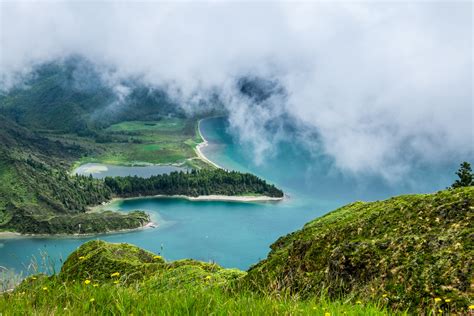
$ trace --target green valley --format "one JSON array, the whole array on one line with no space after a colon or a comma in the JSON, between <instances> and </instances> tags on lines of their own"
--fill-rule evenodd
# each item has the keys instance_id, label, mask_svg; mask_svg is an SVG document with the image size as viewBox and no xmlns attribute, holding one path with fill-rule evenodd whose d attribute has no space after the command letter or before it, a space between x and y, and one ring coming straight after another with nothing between
<instances>
[{"instance_id":1,"label":"green valley","mask_svg":"<svg viewBox=\"0 0 474 316\"><path fill-rule=\"evenodd\" d=\"M142 196L148 194L160 194L165 191L169 194L215 194L262 195L266 193L282 195L281 191L255 177L242 178L235 173L226 178L233 181L228 185L222 182L220 186L209 186L204 190L196 186L203 182L191 180L192 175L181 174L179 178L190 184L187 190L169 188L163 189L135 187L130 193L123 189L130 180L123 179L120 186L110 187L103 180L69 174L79 165L90 162L124 165L168 164L184 166L192 170L208 169L217 176L221 177L223 173L197 155L196 146L203 141L198 130L198 120L217 113L211 112L188 116L161 91L134 84L129 84L127 97L117 99L117 95L88 61L77 57L72 57L64 61L44 64L36 68L32 77L23 85L15 88L0 97L0 230L19 232L27 234L90 234L142 227L150 221L149 216L141 211L127 213L111 212L92 213L88 211L91 206L99 205L117 196ZM244 181L251 178L251 183L260 183L258 188Z\"/></svg>"}]
</instances>

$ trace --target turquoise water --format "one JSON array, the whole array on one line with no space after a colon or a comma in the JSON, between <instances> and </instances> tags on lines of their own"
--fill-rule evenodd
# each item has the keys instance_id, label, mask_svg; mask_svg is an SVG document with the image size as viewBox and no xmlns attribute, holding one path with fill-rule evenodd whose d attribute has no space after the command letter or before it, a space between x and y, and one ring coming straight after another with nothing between
<instances>
[{"instance_id":1,"label":"turquoise water","mask_svg":"<svg viewBox=\"0 0 474 316\"><path fill-rule=\"evenodd\" d=\"M137 166L121 166L97 163L88 163L80 166L73 171L73 174L86 175L91 175L95 178L104 178L108 176L133 176L146 177L152 175L156 175L160 174L169 173L173 171L185 171L188 169L171 165L159 165Z\"/></svg>"},{"instance_id":2,"label":"turquoise water","mask_svg":"<svg viewBox=\"0 0 474 316\"><path fill-rule=\"evenodd\" d=\"M61 260L82 243L88 240L98 238L113 242L129 242L164 256L169 260L184 258L193 258L206 261L214 261L226 267L235 267L244 269L266 257L270 244L283 235L300 228L304 223L340 206L355 200L376 200L399 194L410 192L430 192L445 188L453 179L453 172L457 167L457 161L452 165L439 167L417 166L417 173L412 173L403 181L393 185L374 177L355 178L343 175L331 166L331 160L323 155L313 156L297 143L290 141L278 145L278 151L274 152L263 164L257 165L253 162L251 149L241 144L228 133L226 120L222 118L206 119L201 123L201 131L211 145L203 149L206 156L225 168L252 172L279 186L288 194L289 198L283 202L251 203L198 201L193 202L181 199L165 199L147 198L122 201L114 204L113 208L125 211L140 209L149 212L158 224L159 228L143 230L127 233L75 238L20 238L0 239L0 265L16 271L27 271L25 267L31 260L32 254L39 259L41 253L47 253L56 268L60 266Z\"/></svg>"}]
</instances>

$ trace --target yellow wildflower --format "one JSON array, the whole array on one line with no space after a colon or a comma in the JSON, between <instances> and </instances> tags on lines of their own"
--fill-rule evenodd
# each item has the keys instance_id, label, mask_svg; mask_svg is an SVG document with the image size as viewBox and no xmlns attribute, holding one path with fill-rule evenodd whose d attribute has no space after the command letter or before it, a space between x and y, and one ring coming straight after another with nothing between
<instances>
[{"instance_id":1,"label":"yellow wildflower","mask_svg":"<svg viewBox=\"0 0 474 316\"><path fill-rule=\"evenodd\" d=\"M474 305L470 305L468 308L471 310L474 310Z\"/></svg>"},{"instance_id":2,"label":"yellow wildflower","mask_svg":"<svg viewBox=\"0 0 474 316\"><path fill-rule=\"evenodd\" d=\"M355 302L357 303L355 304L361 304L363 303L359 300Z\"/></svg>"},{"instance_id":3,"label":"yellow wildflower","mask_svg":"<svg viewBox=\"0 0 474 316\"><path fill-rule=\"evenodd\" d=\"M388 295L387 294L383 294L382 296L383 298L387 298Z\"/></svg>"},{"instance_id":4,"label":"yellow wildflower","mask_svg":"<svg viewBox=\"0 0 474 316\"><path fill-rule=\"evenodd\" d=\"M314 310L316 310L318 308L314 306L314 307L311 308Z\"/></svg>"},{"instance_id":5,"label":"yellow wildflower","mask_svg":"<svg viewBox=\"0 0 474 316\"><path fill-rule=\"evenodd\" d=\"M157 260L159 259L162 259L162 257L158 255L156 255L152 258Z\"/></svg>"},{"instance_id":6,"label":"yellow wildflower","mask_svg":"<svg viewBox=\"0 0 474 316\"><path fill-rule=\"evenodd\" d=\"M211 280L211 276L210 275L206 276L205 280L206 279L207 280Z\"/></svg>"},{"instance_id":7,"label":"yellow wildflower","mask_svg":"<svg viewBox=\"0 0 474 316\"><path fill-rule=\"evenodd\" d=\"M45 291L47 291L49 289L46 287L41 288Z\"/></svg>"},{"instance_id":8,"label":"yellow wildflower","mask_svg":"<svg viewBox=\"0 0 474 316\"><path fill-rule=\"evenodd\" d=\"M36 280L37 279L34 275L32 278L32 280Z\"/></svg>"},{"instance_id":9,"label":"yellow wildflower","mask_svg":"<svg viewBox=\"0 0 474 316\"><path fill-rule=\"evenodd\" d=\"M439 313L443 313L443 312L440 308L438 311Z\"/></svg>"},{"instance_id":10,"label":"yellow wildflower","mask_svg":"<svg viewBox=\"0 0 474 316\"><path fill-rule=\"evenodd\" d=\"M437 303L441 301L441 298L437 297L433 299L435 300L434 301Z\"/></svg>"},{"instance_id":11,"label":"yellow wildflower","mask_svg":"<svg viewBox=\"0 0 474 316\"><path fill-rule=\"evenodd\" d=\"M92 298L91 297L90 302L94 302L95 300L96 299Z\"/></svg>"},{"instance_id":12,"label":"yellow wildflower","mask_svg":"<svg viewBox=\"0 0 474 316\"><path fill-rule=\"evenodd\" d=\"M85 256L81 256L80 255L79 260L84 260L85 258Z\"/></svg>"},{"instance_id":13,"label":"yellow wildflower","mask_svg":"<svg viewBox=\"0 0 474 316\"><path fill-rule=\"evenodd\" d=\"M327 316L330 316L330 313L327 312L323 315Z\"/></svg>"},{"instance_id":14,"label":"yellow wildflower","mask_svg":"<svg viewBox=\"0 0 474 316\"><path fill-rule=\"evenodd\" d=\"M118 284L119 282L117 279L115 282L114 280L114 284Z\"/></svg>"},{"instance_id":15,"label":"yellow wildflower","mask_svg":"<svg viewBox=\"0 0 474 316\"><path fill-rule=\"evenodd\" d=\"M119 272L115 272L111 274L111 277L116 277L120 276L120 273Z\"/></svg>"},{"instance_id":16,"label":"yellow wildflower","mask_svg":"<svg viewBox=\"0 0 474 316\"><path fill-rule=\"evenodd\" d=\"M92 287L98 287L100 285L96 283L92 285L94 286Z\"/></svg>"},{"instance_id":17,"label":"yellow wildflower","mask_svg":"<svg viewBox=\"0 0 474 316\"><path fill-rule=\"evenodd\" d=\"M451 299L445 299L446 304L447 303L451 302Z\"/></svg>"},{"instance_id":18,"label":"yellow wildflower","mask_svg":"<svg viewBox=\"0 0 474 316\"><path fill-rule=\"evenodd\" d=\"M92 282L88 279L87 278L84 282L84 284L88 285L89 284Z\"/></svg>"}]
</instances>

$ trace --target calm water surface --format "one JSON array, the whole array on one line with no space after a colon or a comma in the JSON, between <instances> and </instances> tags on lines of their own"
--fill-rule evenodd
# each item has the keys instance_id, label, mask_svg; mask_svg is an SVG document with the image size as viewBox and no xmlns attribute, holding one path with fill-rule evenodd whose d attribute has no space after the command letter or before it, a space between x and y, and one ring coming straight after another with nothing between
<instances>
[{"instance_id":1,"label":"calm water surface","mask_svg":"<svg viewBox=\"0 0 474 316\"><path fill-rule=\"evenodd\" d=\"M405 180L393 186L377 178L364 177L363 180L345 176L332 167L330 159L324 155L312 156L300 146L292 142L281 143L275 153L262 164L256 165L253 161L251 152L248 147L240 143L229 134L226 120L222 118L205 119L200 126L204 136L211 144L202 150L208 158L229 169L252 172L279 186L288 194L289 198L283 202L251 203L198 201L192 202L180 199L160 199L152 198L136 199L118 202L111 206L116 210L129 211L138 209L148 211L159 225L158 228L120 234L112 234L84 238L14 238L0 239L0 265L16 271L26 273L25 267L31 260L32 256L39 258L41 253L47 253L57 269L68 254L85 241L98 238L113 242L128 242L162 255L169 260L189 258L216 262L226 267L235 267L244 269L266 257L270 244L283 235L300 228L306 222L354 200L376 200L399 194L410 192L430 192L445 188L452 180L457 163L441 168L421 166Z\"/></svg>"},{"instance_id":2,"label":"calm water surface","mask_svg":"<svg viewBox=\"0 0 474 316\"><path fill-rule=\"evenodd\" d=\"M95 178L104 178L108 176L131 176L148 177L151 175L157 175L162 174L169 173L173 171L186 171L186 168L179 167L171 165L160 165L138 166L121 166L97 163L87 163L76 168L73 172L74 174L85 175L91 175Z\"/></svg>"}]
</instances>

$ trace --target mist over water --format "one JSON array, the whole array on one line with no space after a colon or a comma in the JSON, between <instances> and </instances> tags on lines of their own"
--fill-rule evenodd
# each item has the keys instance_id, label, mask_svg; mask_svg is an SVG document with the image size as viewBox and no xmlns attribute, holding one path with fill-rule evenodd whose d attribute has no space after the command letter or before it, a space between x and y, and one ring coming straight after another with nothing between
<instances>
[{"instance_id":1,"label":"mist over water","mask_svg":"<svg viewBox=\"0 0 474 316\"><path fill-rule=\"evenodd\" d=\"M277 153L262 164L256 165L252 156L254 151L244 146L230 132L231 128L226 118L214 118L201 121L201 131L210 144L203 149L206 156L225 168L254 173L282 188L289 197L284 202L254 203L195 201L149 198L126 200L112 205L114 209L129 211L139 209L147 211L158 224L159 228L121 234L115 234L90 237L62 238L31 238L25 237L5 239L0 239L0 265L20 271L25 271L32 255L40 258L41 251L48 254L56 264L56 270L61 266L61 258L65 259L70 252L87 240L99 238L112 242L128 242L162 255L168 260L187 258L216 262L226 267L235 267L244 269L266 257L270 245L279 237L300 228L307 222L347 203L357 200L373 200L386 198L396 194L431 192L446 188L452 181L458 163L447 165L443 169L421 168L407 178L404 185L392 186L379 177L347 177L333 167L331 158L322 154L309 153L304 145L296 142L282 142Z\"/></svg>"}]
</instances>

